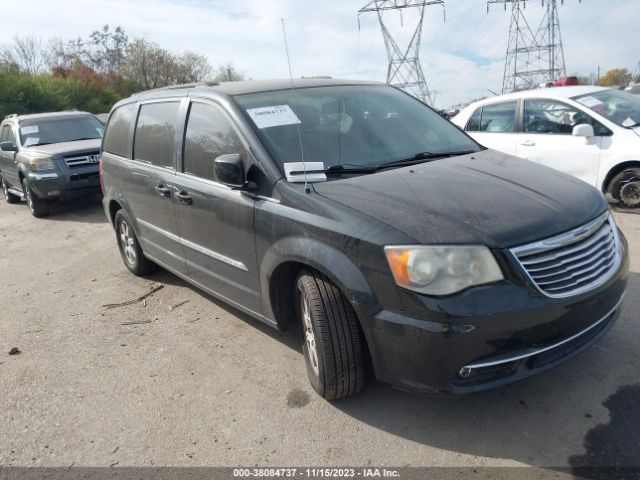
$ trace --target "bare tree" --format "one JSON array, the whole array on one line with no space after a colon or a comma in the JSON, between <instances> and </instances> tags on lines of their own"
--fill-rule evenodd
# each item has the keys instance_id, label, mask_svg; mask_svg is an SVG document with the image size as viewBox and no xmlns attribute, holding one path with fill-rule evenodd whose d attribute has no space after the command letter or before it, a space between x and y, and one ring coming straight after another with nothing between
<instances>
[{"instance_id":1,"label":"bare tree","mask_svg":"<svg viewBox=\"0 0 640 480\"><path fill-rule=\"evenodd\" d=\"M42 47L42 41L39 37L14 35L10 43L0 47L0 62L18 69L23 72L33 75L41 73L46 65L46 59L45 52Z\"/></svg>"},{"instance_id":2,"label":"bare tree","mask_svg":"<svg viewBox=\"0 0 640 480\"><path fill-rule=\"evenodd\" d=\"M104 25L101 30L97 30L92 33L88 42L86 42L86 54L88 58L90 66L99 72L108 73L113 73L118 71L124 62L126 49L128 44L128 37L122 27L118 26L112 31L109 25Z\"/></svg>"},{"instance_id":3,"label":"bare tree","mask_svg":"<svg viewBox=\"0 0 640 480\"><path fill-rule=\"evenodd\" d=\"M178 71L178 78L176 79L178 83L200 82L206 80L212 69L206 57L202 55L187 51L177 57L176 59Z\"/></svg>"},{"instance_id":4,"label":"bare tree","mask_svg":"<svg viewBox=\"0 0 640 480\"><path fill-rule=\"evenodd\" d=\"M123 76L147 89L156 88L173 84L200 81L206 78L211 69L206 57L190 52L186 52L181 55L177 56L155 43L139 37L130 43L126 51L126 59L120 71Z\"/></svg>"},{"instance_id":5,"label":"bare tree","mask_svg":"<svg viewBox=\"0 0 640 480\"><path fill-rule=\"evenodd\" d=\"M240 72L236 70L232 63L228 63L225 65L221 65L217 68L216 73L215 80L216 82L237 81L245 79L244 72Z\"/></svg>"}]
</instances>

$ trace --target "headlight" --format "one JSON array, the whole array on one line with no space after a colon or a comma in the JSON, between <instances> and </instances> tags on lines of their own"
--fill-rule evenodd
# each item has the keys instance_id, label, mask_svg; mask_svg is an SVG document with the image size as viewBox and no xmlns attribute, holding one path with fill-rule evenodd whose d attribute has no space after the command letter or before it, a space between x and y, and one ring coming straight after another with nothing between
<instances>
[{"instance_id":1,"label":"headlight","mask_svg":"<svg viewBox=\"0 0 640 480\"><path fill-rule=\"evenodd\" d=\"M33 171L54 170L55 166L53 161L51 157L46 157L43 156L39 157L30 158L29 163Z\"/></svg>"},{"instance_id":2,"label":"headlight","mask_svg":"<svg viewBox=\"0 0 640 480\"><path fill-rule=\"evenodd\" d=\"M397 285L421 293L432 295L449 295L460 291L471 286L484 284L502 280L504 277L493 255L486 246L386 246L385 251L387 259Z\"/></svg>"}]
</instances>

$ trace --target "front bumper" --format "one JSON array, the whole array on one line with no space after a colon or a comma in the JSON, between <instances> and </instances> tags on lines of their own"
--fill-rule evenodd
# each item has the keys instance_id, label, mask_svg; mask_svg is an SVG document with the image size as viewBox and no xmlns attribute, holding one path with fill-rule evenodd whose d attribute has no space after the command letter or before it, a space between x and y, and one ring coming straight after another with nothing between
<instances>
[{"instance_id":1,"label":"front bumper","mask_svg":"<svg viewBox=\"0 0 640 480\"><path fill-rule=\"evenodd\" d=\"M617 319L628 276L629 264L626 241L621 237L623 253L619 269L606 283L591 291L568 298L551 298L511 282L505 282L473 288L452 297L437 299L412 294L403 312L393 312L377 306L354 304L362 324L377 378L402 389L431 394L466 394L493 388L529 377L555 366L589 347L605 334Z\"/></svg>"},{"instance_id":2,"label":"front bumper","mask_svg":"<svg viewBox=\"0 0 640 480\"><path fill-rule=\"evenodd\" d=\"M41 173L31 172L27 174L32 189L39 198L44 199L56 199L62 197L68 197L78 195L98 193L100 190L99 173L97 167L81 168L74 172L52 173Z\"/></svg>"}]
</instances>

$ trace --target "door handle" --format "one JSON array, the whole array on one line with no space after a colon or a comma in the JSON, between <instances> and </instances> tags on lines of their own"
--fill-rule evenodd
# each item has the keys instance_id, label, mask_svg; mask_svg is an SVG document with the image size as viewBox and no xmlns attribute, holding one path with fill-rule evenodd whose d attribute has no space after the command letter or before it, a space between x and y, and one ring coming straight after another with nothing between
<instances>
[{"instance_id":1,"label":"door handle","mask_svg":"<svg viewBox=\"0 0 640 480\"><path fill-rule=\"evenodd\" d=\"M175 197L181 202L187 205L192 205L193 201L192 197L187 194L189 193L183 192L185 191L175 192Z\"/></svg>"},{"instance_id":2,"label":"door handle","mask_svg":"<svg viewBox=\"0 0 640 480\"><path fill-rule=\"evenodd\" d=\"M163 197L170 198L171 196L171 190L161 184L159 185L158 185L154 188L156 192L158 192L159 195Z\"/></svg>"},{"instance_id":3,"label":"door handle","mask_svg":"<svg viewBox=\"0 0 640 480\"><path fill-rule=\"evenodd\" d=\"M521 143L522 146L535 146L535 142L534 142L530 140L526 140Z\"/></svg>"}]
</instances>

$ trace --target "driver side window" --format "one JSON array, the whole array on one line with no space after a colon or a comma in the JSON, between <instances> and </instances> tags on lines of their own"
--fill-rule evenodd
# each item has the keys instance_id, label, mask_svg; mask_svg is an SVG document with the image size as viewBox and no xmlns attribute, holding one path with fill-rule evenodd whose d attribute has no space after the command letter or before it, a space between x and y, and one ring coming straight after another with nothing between
<instances>
[{"instance_id":1,"label":"driver side window","mask_svg":"<svg viewBox=\"0 0 640 480\"><path fill-rule=\"evenodd\" d=\"M545 99L535 99L533 100L525 100L524 105L524 131L528 133L538 133L572 135L573 127L579 124L589 124L593 126L596 135L602 135L607 134L608 130L598 122L594 120L591 116L579 109L558 101Z\"/></svg>"}]
</instances>

